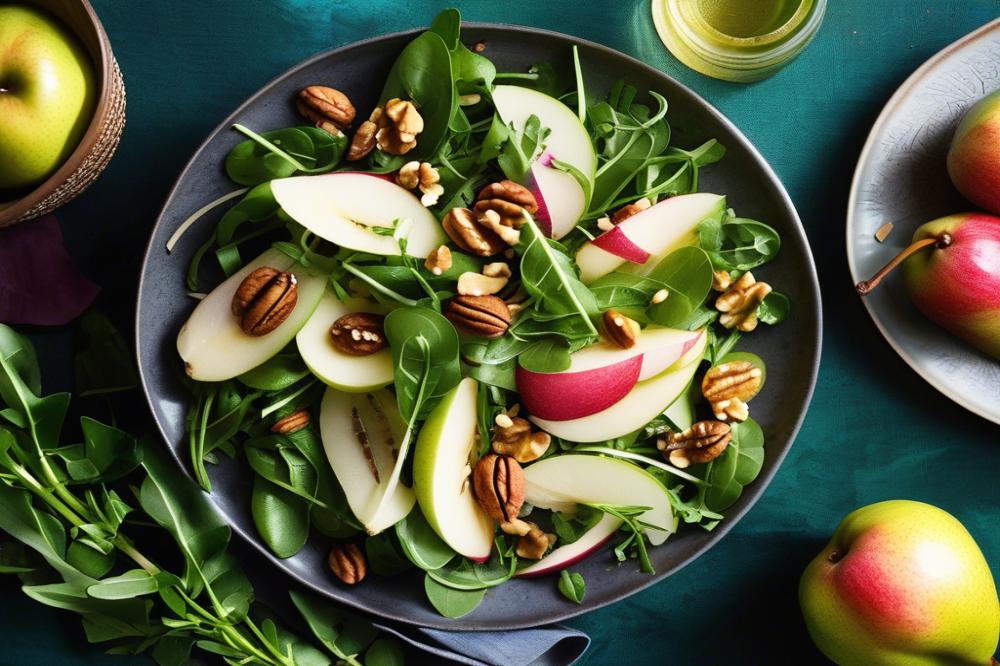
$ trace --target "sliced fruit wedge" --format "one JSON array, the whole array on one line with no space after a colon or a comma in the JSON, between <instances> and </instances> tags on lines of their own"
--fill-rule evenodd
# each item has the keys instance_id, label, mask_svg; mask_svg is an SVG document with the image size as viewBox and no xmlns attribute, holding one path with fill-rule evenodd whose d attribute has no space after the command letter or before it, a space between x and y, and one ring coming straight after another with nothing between
<instances>
[{"instance_id":1,"label":"sliced fruit wedge","mask_svg":"<svg viewBox=\"0 0 1000 666\"><path fill-rule=\"evenodd\" d=\"M366 313L385 314L392 310L390 306L358 298L341 301L333 293L328 291L318 305L312 315L296 336L296 341L301 357L311 372L323 382L342 391L357 393L370 392L393 383L393 371L391 351L387 347L373 354L359 356L345 353L336 347L332 340L330 329L334 322L346 314L362 312Z\"/></svg>"},{"instance_id":2,"label":"sliced fruit wedge","mask_svg":"<svg viewBox=\"0 0 1000 666\"><path fill-rule=\"evenodd\" d=\"M572 175L551 166L551 160L555 159L575 167L593 184L597 160L589 134L574 112L557 99L532 89L507 85L497 85L492 93L497 110L504 122L520 130L532 115L538 117L542 127L550 130L545 142L545 159L539 159L532 167L525 185L533 191L540 206L536 219L541 229L549 236L557 239L567 234L583 215L589 202L587 192Z\"/></svg>"},{"instance_id":3,"label":"sliced fruit wedge","mask_svg":"<svg viewBox=\"0 0 1000 666\"><path fill-rule=\"evenodd\" d=\"M622 525L622 520L606 513L594 526L572 543L564 546L558 546L540 560L524 568L518 570L515 577L536 577L559 571L581 560L605 544Z\"/></svg>"},{"instance_id":4,"label":"sliced fruit wedge","mask_svg":"<svg viewBox=\"0 0 1000 666\"><path fill-rule=\"evenodd\" d=\"M721 217L726 208L725 196L706 193L696 193L671 197L628 218L600 236L584 244L577 252L576 261L580 268L582 282L589 283L616 269L643 274L650 272L662 258L680 246L697 244L697 226L706 219Z\"/></svg>"},{"instance_id":5,"label":"sliced fruit wedge","mask_svg":"<svg viewBox=\"0 0 1000 666\"><path fill-rule=\"evenodd\" d=\"M635 384L625 396L609 407L582 417L566 420L544 419L532 414L528 417L541 428L553 435L572 442L595 442L616 438L637 430L661 413L679 397L689 384L697 369L704 352L707 336L702 329L694 343L674 363L659 374ZM564 392L560 397L568 399Z\"/></svg>"},{"instance_id":6,"label":"sliced fruit wedge","mask_svg":"<svg viewBox=\"0 0 1000 666\"><path fill-rule=\"evenodd\" d=\"M643 331L636 345L629 349L623 349L603 342L592 345L572 354L570 367L564 371L553 373L540 373L517 367L515 376L522 403L530 413L539 418L555 420L570 420L601 412L626 397L636 384L662 373L694 346L702 335L700 331L691 331L662 328L651 328Z\"/></svg>"},{"instance_id":7,"label":"sliced fruit wedge","mask_svg":"<svg viewBox=\"0 0 1000 666\"><path fill-rule=\"evenodd\" d=\"M342 392L328 387L321 404L320 415L320 431L327 458L345 493L350 508L369 534L376 534L402 520L412 509L416 500L413 490L401 483L396 484L395 489L376 516L375 511L385 493L395 462L398 449L406 429L405 423L399 414L394 395L386 389L364 394Z\"/></svg>"},{"instance_id":8,"label":"sliced fruit wedge","mask_svg":"<svg viewBox=\"0 0 1000 666\"><path fill-rule=\"evenodd\" d=\"M446 395L431 413L421 429L414 453L413 466L414 487L421 510L434 531L454 550L467 558L480 562L488 561L494 538L494 524L479 506L474 496L470 478L478 440L476 400L477 394L477 381L466 377Z\"/></svg>"},{"instance_id":9,"label":"sliced fruit wedge","mask_svg":"<svg viewBox=\"0 0 1000 666\"><path fill-rule=\"evenodd\" d=\"M612 458L580 454L567 454L548 458L525 467L525 500L535 506L560 511L570 510L579 503L621 506L642 506L650 508L639 516L639 520L656 527L649 527L645 530L651 544L658 545L676 531L678 522L666 488L654 477L641 468L628 462Z\"/></svg>"},{"instance_id":10,"label":"sliced fruit wedge","mask_svg":"<svg viewBox=\"0 0 1000 666\"><path fill-rule=\"evenodd\" d=\"M407 236L407 254L422 258L447 240L437 220L413 193L386 179L369 174L343 172L311 176L298 176L271 181L271 190L277 202L290 217L316 235L341 247L381 255L400 255L399 246L391 231L396 221L409 220L412 224Z\"/></svg>"},{"instance_id":11,"label":"sliced fruit wedge","mask_svg":"<svg viewBox=\"0 0 1000 666\"><path fill-rule=\"evenodd\" d=\"M264 363L284 348L308 320L324 294L327 277L302 266L280 251L269 249L219 285L198 304L178 334L177 348L189 376L198 381L223 381L240 375ZM245 277L258 268L265 266L292 272L297 281L297 303L288 318L269 334L255 337L244 333L231 309L233 296Z\"/></svg>"}]
</instances>

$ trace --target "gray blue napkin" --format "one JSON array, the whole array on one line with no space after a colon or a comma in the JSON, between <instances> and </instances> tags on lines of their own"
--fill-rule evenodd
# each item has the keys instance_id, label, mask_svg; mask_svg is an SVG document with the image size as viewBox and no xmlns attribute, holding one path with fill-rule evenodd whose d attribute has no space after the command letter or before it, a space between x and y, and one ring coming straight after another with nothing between
<instances>
[{"instance_id":1,"label":"gray blue napkin","mask_svg":"<svg viewBox=\"0 0 1000 666\"><path fill-rule=\"evenodd\" d=\"M586 651L590 643L590 638L582 632L563 625L551 625L535 628L511 631L479 632L457 632L415 627L404 627L397 625L375 624L379 629L397 637L418 650L455 664L474 666L568 666L578 660Z\"/></svg>"}]
</instances>

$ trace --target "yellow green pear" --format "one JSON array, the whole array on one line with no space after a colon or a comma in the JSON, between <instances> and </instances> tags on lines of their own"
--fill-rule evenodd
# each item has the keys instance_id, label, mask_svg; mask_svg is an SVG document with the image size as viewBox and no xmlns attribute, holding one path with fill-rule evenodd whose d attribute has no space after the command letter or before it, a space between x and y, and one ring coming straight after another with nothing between
<instances>
[{"instance_id":1,"label":"yellow green pear","mask_svg":"<svg viewBox=\"0 0 1000 666\"><path fill-rule=\"evenodd\" d=\"M1000 604L990 568L972 536L957 519L939 508L916 501L895 500L876 503L852 512L841 523L828 545L807 567L800 582L799 597L806 624L816 645L839 666L990 666L1000 631Z\"/></svg>"}]
</instances>

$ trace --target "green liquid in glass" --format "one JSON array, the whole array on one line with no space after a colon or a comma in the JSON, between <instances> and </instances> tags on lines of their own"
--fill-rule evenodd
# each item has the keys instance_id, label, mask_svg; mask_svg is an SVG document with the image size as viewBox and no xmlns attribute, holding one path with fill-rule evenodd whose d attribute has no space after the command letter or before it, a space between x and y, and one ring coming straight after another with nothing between
<instances>
[{"instance_id":1,"label":"green liquid in glass","mask_svg":"<svg viewBox=\"0 0 1000 666\"><path fill-rule=\"evenodd\" d=\"M723 34L738 38L751 38L771 33L785 25L794 15L801 4L801 0L696 0L698 11L705 22Z\"/></svg>"}]
</instances>

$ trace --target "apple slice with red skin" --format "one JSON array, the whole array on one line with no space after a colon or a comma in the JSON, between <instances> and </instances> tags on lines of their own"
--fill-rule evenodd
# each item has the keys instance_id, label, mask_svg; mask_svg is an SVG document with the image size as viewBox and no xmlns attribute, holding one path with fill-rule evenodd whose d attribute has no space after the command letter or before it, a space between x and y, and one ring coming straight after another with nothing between
<instances>
[{"instance_id":1,"label":"apple slice with red skin","mask_svg":"<svg viewBox=\"0 0 1000 666\"><path fill-rule=\"evenodd\" d=\"M550 131L545 141L545 151L533 164L523 183L535 196L540 209L535 216L540 228L547 236L558 239L570 232L585 212L589 203L588 194L574 176L553 166L555 160L571 165L593 184L598 159L588 132L575 113L559 100L533 89L509 85L496 85L492 97L502 121L520 131L532 114L538 118L542 127Z\"/></svg>"},{"instance_id":2,"label":"apple slice with red skin","mask_svg":"<svg viewBox=\"0 0 1000 666\"><path fill-rule=\"evenodd\" d=\"M706 219L720 217L726 209L726 200L724 196L706 193L697 193L671 197L626 219L612 229L583 245L577 252L576 261L581 270L581 280L587 284L616 269L643 274L650 272L662 258L676 248L697 243L697 226Z\"/></svg>"},{"instance_id":3,"label":"apple slice with red skin","mask_svg":"<svg viewBox=\"0 0 1000 666\"><path fill-rule=\"evenodd\" d=\"M693 344L681 357L659 374L637 382L628 394L609 407L586 416L567 420L544 419L532 414L528 417L541 428L552 435L573 442L599 442L623 436L640 428L665 410L685 391L696 371L705 349L707 337L702 330ZM561 399L568 398L564 394Z\"/></svg>"},{"instance_id":4,"label":"apple slice with red skin","mask_svg":"<svg viewBox=\"0 0 1000 666\"><path fill-rule=\"evenodd\" d=\"M557 547L540 560L518 571L514 576L526 578L538 577L559 571L581 560L605 544L620 527L623 521L609 514L604 514L598 522L571 544Z\"/></svg>"},{"instance_id":5,"label":"apple slice with red skin","mask_svg":"<svg viewBox=\"0 0 1000 666\"><path fill-rule=\"evenodd\" d=\"M516 381L523 405L534 417L562 421L584 417L607 409L627 396L636 384L660 374L690 350L703 334L699 331L688 331L664 328L644 329L636 345L629 349L623 349L604 343L597 343L572 354L570 368L562 372L546 373L535 372L518 366L516 370Z\"/></svg>"}]
</instances>

